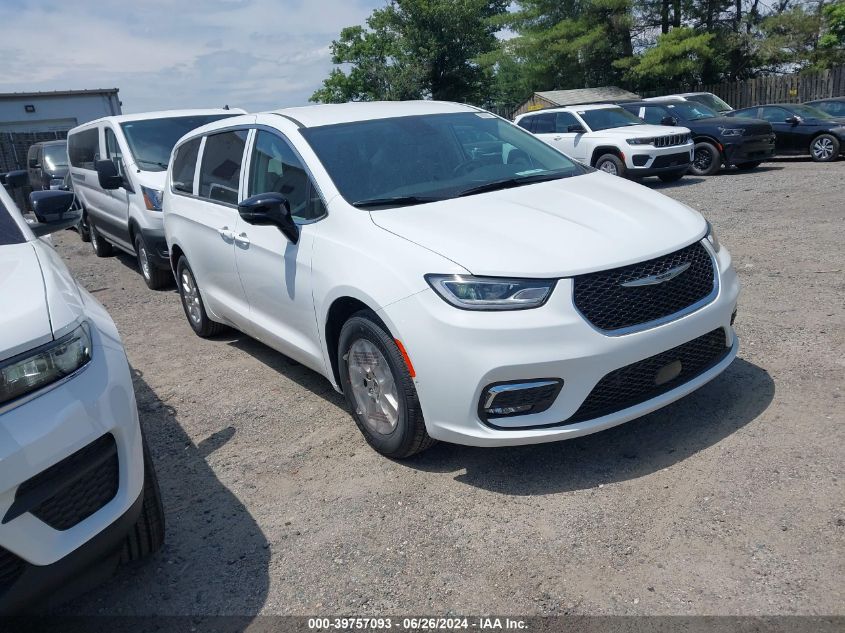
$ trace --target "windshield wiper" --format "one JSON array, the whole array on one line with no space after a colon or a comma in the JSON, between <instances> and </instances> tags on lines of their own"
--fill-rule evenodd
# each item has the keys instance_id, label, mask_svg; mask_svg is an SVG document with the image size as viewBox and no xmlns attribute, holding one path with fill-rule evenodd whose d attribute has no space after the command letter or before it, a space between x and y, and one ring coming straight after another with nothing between
<instances>
[{"instance_id":1,"label":"windshield wiper","mask_svg":"<svg viewBox=\"0 0 845 633\"><path fill-rule=\"evenodd\" d=\"M456 197L462 197L475 194L504 189L540 182L565 178L569 174L555 173L550 173L527 175L494 181L466 189L458 193Z\"/></svg>"},{"instance_id":2,"label":"windshield wiper","mask_svg":"<svg viewBox=\"0 0 845 633\"><path fill-rule=\"evenodd\" d=\"M370 207L395 205L399 206L421 204L444 200L440 197L408 195L410 196L401 196L389 197L366 199L352 202L351 205L359 208L366 208Z\"/></svg>"},{"instance_id":3,"label":"windshield wiper","mask_svg":"<svg viewBox=\"0 0 845 633\"><path fill-rule=\"evenodd\" d=\"M167 163L164 163L142 159L138 159L137 162L140 163L144 163L148 165L156 166L161 168L164 170L166 170L168 166Z\"/></svg>"}]
</instances>

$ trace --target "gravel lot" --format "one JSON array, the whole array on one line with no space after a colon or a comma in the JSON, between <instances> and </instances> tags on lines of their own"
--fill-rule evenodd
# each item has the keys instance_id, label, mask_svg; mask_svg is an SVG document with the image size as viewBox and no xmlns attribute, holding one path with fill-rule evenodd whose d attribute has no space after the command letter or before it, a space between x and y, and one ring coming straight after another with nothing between
<instances>
[{"instance_id":1,"label":"gravel lot","mask_svg":"<svg viewBox=\"0 0 845 633\"><path fill-rule=\"evenodd\" d=\"M844 614L845 500L843 489L845 350L845 161L820 166L805 160L778 160L751 172L649 185L704 212L732 253L744 287L737 323L741 355L721 377L675 405L620 427L567 442L518 448L478 449L442 444L403 464L382 458L367 447L338 396L325 379L241 334L203 341L191 333L174 289L154 293L145 287L130 256L98 260L73 232L65 232L53 240L75 275L109 309L123 337L135 378L140 411L157 465L168 520L166 545L153 559L120 570L111 583L62 608L73 614L445 614Z\"/></svg>"}]
</instances>

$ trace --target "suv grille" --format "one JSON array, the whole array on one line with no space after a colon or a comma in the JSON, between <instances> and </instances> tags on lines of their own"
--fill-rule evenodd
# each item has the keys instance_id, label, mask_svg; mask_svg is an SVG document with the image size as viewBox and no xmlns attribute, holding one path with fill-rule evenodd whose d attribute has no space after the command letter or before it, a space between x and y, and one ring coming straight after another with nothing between
<instances>
[{"instance_id":1,"label":"suv grille","mask_svg":"<svg viewBox=\"0 0 845 633\"><path fill-rule=\"evenodd\" d=\"M612 331L648 323L677 313L708 297L715 290L713 261L708 251L699 241L676 252L650 260L614 269L581 275L574 278L574 302L576 307L588 321L601 330ZM671 271L687 264L687 269L671 279L656 284L627 287L621 284L632 282Z\"/></svg>"},{"instance_id":2,"label":"suv grille","mask_svg":"<svg viewBox=\"0 0 845 633\"><path fill-rule=\"evenodd\" d=\"M15 515L28 511L55 530L67 530L88 517L112 500L118 491L119 475L117 451L114 437L109 433L93 442L20 485L16 491L15 500L10 512L18 506L22 506Z\"/></svg>"},{"instance_id":3,"label":"suv grille","mask_svg":"<svg viewBox=\"0 0 845 633\"><path fill-rule=\"evenodd\" d=\"M24 561L4 548L0 547L0 595L13 585L24 571L25 567Z\"/></svg>"},{"instance_id":4,"label":"suv grille","mask_svg":"<svg viewBox=\"0 0 845 633\"><path fill-rule=\"evenodd\" d=\"M705 372L724 358L730 349L726 344L726 337L724 328L717 328L711 332L664 352L613 371L602 378L572 417L566 420L566 424L593 419L639 404L671 390ZM680 372L668 381L658 383L659 372L671 364L680 362Z\"/></svg>"},{"instance_id":5,"label":"suv grille","mask_svg":"<svg viewBox=\"0 0 845 633\"><path fill-rule=\"evenodd\" d=\"M654 146L660 148L686 144L690 139L690 134L673 134L671 135L655 137L654 140Z\"/></svg>"}]
</instances>

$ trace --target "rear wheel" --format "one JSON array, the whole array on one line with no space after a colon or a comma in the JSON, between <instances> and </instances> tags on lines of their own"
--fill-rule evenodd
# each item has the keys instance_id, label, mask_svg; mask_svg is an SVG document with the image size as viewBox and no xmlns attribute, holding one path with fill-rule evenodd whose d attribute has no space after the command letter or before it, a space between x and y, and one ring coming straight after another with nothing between
<instances>
[{"instance_id":1,"label":"rear wheel","mask_svg":"<svg viewBox=\"0 0 845 633\"><path fill-rule=\"evenodd\" d=\"M121 556L121 562L128 562L148 556L158 550L164 542L165 530L165 520L159 485L147 443L143 438L144 481L142 510L139 518L126 537Z\"/></svg>"},{"instance_id":2,"label":"rear wheel","mask_svg":"<svg viewBox=\"0 0 845 633\"><path fill-rule=\"evenodd\" d=\"M694 157L689 169L692 174L699 176L707 176L712 175L718 172L721 166L721 155L717 147L709 142L703 141L695 144L694 153Z\"/></svg>"},{"instance_id":3,"label":"rear wheel","mask_svg":"<svg viewBox=\"0 0 845 633\"><path fill-rule=\"evenodd\" d=\"M184 311L191 327L198 336L205 338L215 335L224 330L225 326L210 319L205 310L201 294L192 271L184 255L179 260L177 267L177 284Z\"/></svg>"},{"instance_id":4,"label":"rear wheel","mask_svg":"<svg viewBox=\"0 0 845 633\"><path fill-rule=\"evenodd\" d=\"M395 340L389 335L380 319L371 310L362 310L355 314L344 324L340 334L338 349L338 360L342 388L356 424L368 443L378 452L390 458L407 458L426 449L436 443L427 433L414 383L405 360Z\"/></svg>"},{"instance_id":5,"label":"rear wheel","mask_svg":"<svg viewBox=\"0 0 845 633\"><path fill-rule=\"evenodd\" d=\"M97 257L107 257L112 255L114 251L112 244L106 241L101 235L94 224L89 222L90 241L94 252Z\"/></svg>"},{"instance_id":6,"label":"rear wheel","mask_svg":"<svg viewBox=\"0 0 845 633\"><path fill-rule=\"evenodd\" d=\"M162 288L169 284L172 280L172 274L167 270L163 270L153 265L150 261L148 252L142 236L139 233L135 238L135 247L139 268L146 284L149 288L154 290Z\"/></svg>"},{"instance_id":7,"label":"rear wheel","mask_svg":"<svg viewBox=\"0 0 845 633\"><path fill-rule=\"evenodd\" d=\"M751 170L759 167L762 161L754 161L750 162L739 163L734 166L739 170Z\"/></svg>"},{"instance_id":8,"label":"rear wheel","mask_svg":"<svg viewBox=\"0 0 845 633\"><path fill-rule=\"evenodd\" d=\"M813 160L817 162L829 162L835 160L839 154L840 144L838 139L834 136L830 134L821 134L812 140L810 147L810 153Z\"/></svg>"},{"instance_id":9,"label":"rear wheel","mask_svg":"<svg viewBox=\"0 0 845 633\"><path fill-rule=\"evenodd\" d=\"M626 168L624 162L617 156L613 154L606 154L599 157L596 161L595 168L608 174L621 177L625 177L626 173Z\"/></svg>"}]
</instances>

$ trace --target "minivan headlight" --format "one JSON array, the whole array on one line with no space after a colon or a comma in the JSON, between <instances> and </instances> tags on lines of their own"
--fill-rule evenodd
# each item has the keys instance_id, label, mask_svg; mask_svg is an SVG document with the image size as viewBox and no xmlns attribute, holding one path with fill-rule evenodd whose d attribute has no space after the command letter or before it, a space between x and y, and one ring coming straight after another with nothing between
<instances>
[{"instance_id":1,"label":"minivan headlight","mask_svg":"<svg viewBox=\"0 0 845 633\"><path fill-rule=\"evenodd\" d=\"M141 191L145 205L148 210L161 211L162 209L162 202L163 192L149 187L141 186Z\"/></svg>"},{"instance_id":2,"label":"minivan headlight","mask_svg":"<svg viewBox=\"0 0 845 633\"><path fill-rule=\"evenodd\" d=\"M66 336L40 347L0 363L0 405L42 388L71 374L90 362L92 355L92 348L90 331L88 323L83 323Z\"/></svg>"},{"instance_id":3,"label":"minivan headlight","mask_svg":"<svg viewBox=\"0 0 845 633\"><path fill-rule=\"evenodd\" d=\"M429 274L424 277L434 290L447 302L459 308L471 310L513 310L535 308L545 304L555 285L555 280L517 279L490 277L479 277L467 275L443 275Z\"/></svg>"},{"instance_id":4,"label":"minivan headlight","mask_svg":"<svg viewBox=\"0 0 845 633\"><path fill-rule=\"evenodd\" d=\"M719 252L721 247L720 243L712 225L708 220L707 225L707 231L706 238L711 244L715 252Z\"/></svg>"}]
</instances>

